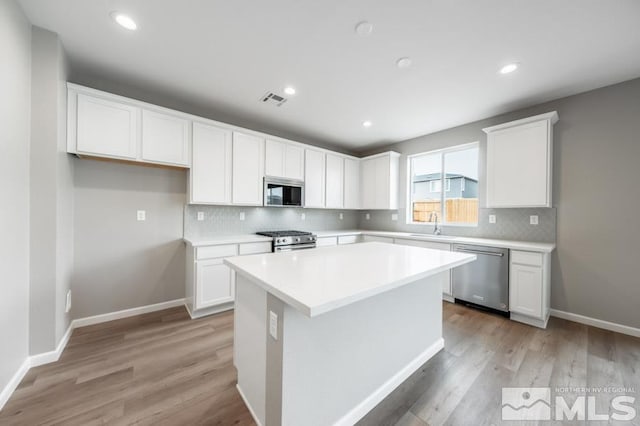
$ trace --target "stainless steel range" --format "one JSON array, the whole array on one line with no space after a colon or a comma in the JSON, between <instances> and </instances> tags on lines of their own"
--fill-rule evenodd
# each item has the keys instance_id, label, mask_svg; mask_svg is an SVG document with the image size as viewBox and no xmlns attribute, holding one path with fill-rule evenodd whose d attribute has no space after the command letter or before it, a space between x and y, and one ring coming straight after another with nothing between
<instances>
[{"instance_id":1,"label":"stainless steel range","mask_svg":"<svg viewBox=\"0 0 640 426\"><path fill-rule=\"evenodd\" d=\"M257 232L258 235L268 236L273 238L272 247L273 252L297 250L315 248L317 236L310 232L287 230L284 231Z\"/></svg>"}]
</instances>

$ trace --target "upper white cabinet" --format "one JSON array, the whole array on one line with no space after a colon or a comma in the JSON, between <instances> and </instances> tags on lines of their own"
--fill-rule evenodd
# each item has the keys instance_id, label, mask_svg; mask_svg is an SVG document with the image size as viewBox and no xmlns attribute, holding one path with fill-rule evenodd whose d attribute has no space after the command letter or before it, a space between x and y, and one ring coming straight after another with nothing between
<instances>
[{"instance_id":1,"label":"upper white cabinet","mask_svg":"<svg viewBox=\"0 0 640 426\"><path fill-rule=\"evenodd\" d=\"M134 106L95 96L91 96L80 93L70 93L69 96L74 98L69 103L69 119L73 124L68 136L76 136L74 146L76 153L83 154L135 160L137 156L138 138L138 128L140 109ZM75 106L76 110L71 110L71 103Z\"/></svg>"},{"instance_id":2,"label":"upper white cabinet","mask_svg":"<svg viewBox=\"0 0 640 426\"><path fill-rule=\"evenodd\" d=\"M300 146L284 142L267 139L265 147L265 175L268 176L299 180L304 180L304 148Z\"/></svg>"},{"instance_id":3,"label":"upper white cabinet","mask_svg":"<svg viewBox=\"0 0 640 426\"><path fill-rule=\"evenodd\" d=\"M309 149L305 149L305 199L304 206L312 208L325 208L325 152Z\"/></svg>"},{"instance_id":4,"label":"upper white cabinet","mask_svg":"<svg viewBox=\"0 0 640 426\"><path fill-rule=\"evenodd\" d=\"M74 154L184 167L190 167L191 123L186 114L134 100L68 83L67 151Z\"/></svg>"},{"instance_id":5,"label":"upper white cabinet","mask_svg":"<svg viewBox=\"0 0 640 426\"><path fill-rule=\"evenodd\" d=\"M344 203L343 208L348 209L360 209L360 160L353 158L344 158Z\"/></svg>"},{"instance_id":6,"label":"upper white cabinet","mask_svg":"<svg viewBox=\"0 0 640 426\"><path fill-rule=\"evenodd\" d=\"M171 115L142 109L142 159L148 161L183 166L189 166L189 133L190 121L183 118L176 117Z\"/></svg>"},{"instance_id":7,"label":"upper white cabinet","mask_svg":"<svg viewBox=\"0 0 640 426\"><path fill-rule=\"evenodd\" d=\"M344 157L332 154L326 154L326 180L325 187L326 191L325 200L325 207L340 209L344 207Z\"/></svg>"},{"instance_id":8,"label":"upper white cabinet","mask_svg":"<svg viewBox=\"0 0 640 426\"><path fill-rule=\"evenodd\" d=\"M361 203L360 208L365 209L398 209L399 175L399 162L400 154L395 152L387 152L380 154L363 158L360 162L361 177L360 181Z\"/></svg>"},{"instance_id":9,"label":"upper white cabinet","mask_svg":"<svg viewBox=\"0 0 640 426\"><path fill-rule=\"evenodd\" d=\"M258 136L246 134L238 132L233 132L232 173L232 203L243 205L263 205L263 187L264 165L264 139Z\"/></svg>"},{"instance_id":10,"label":"upper white cabinet","mask_svg":"<svg viewBox=\"0 0 640 426\"><path fill-rule=\"evenodd\" d=\"M194 122L193 127L192 158L192 164L189 175L190 203L199 204L231 204L232 150L232 134L230 130L202 123Z\"/></svg>"},{"instance_id":11,"label":"upper white cabinet","mask_svg":"<svg viewBox=\"0 0 640 426\"><path fill-rule=\"evenodd\" d=\"M487 134L487 207L552 207L552 178L553 126L559 119L556 111L483 129Z\"/></svg>"}]
</instances>

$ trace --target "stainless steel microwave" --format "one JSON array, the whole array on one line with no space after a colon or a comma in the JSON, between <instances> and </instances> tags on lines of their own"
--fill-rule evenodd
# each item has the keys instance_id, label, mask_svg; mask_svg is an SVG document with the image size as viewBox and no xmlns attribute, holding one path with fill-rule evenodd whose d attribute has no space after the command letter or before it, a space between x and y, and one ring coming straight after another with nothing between
<instances>
[{"instance_id":1,"label":"stainless steel microwave","mask_svg":"<svg viewBox=\"0 0 640 426\"><path fill-rule=\"evenodd\" d=\"M285 207L303 207L304 199L304 181L286 179L269 177L264 177L264 206Z\"/></svg>"}]
</instances>

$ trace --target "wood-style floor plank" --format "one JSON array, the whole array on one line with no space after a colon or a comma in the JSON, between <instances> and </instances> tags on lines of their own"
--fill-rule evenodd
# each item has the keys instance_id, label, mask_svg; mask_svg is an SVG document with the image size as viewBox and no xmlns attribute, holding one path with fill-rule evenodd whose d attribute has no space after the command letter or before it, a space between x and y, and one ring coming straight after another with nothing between
<instances>
[{"instance_id":1,"label":"wood-style floor plank","mask_svg":"<svg viewBox=\"0 0 640 426\"><path fill-rule=\"evenodd\" d=\"M162 426L201 425L255 425L235 386L237 377L233 362L233 312L228 312L192 321L183 307L162 311L76 329L58 362L34 368L29 371L0 414L0 425L158 425ZM444 303L443 318L444 349L426 363L359 422L360 426L398 425L403 426L508 424L501 421L501 387L625 386L640 392L640 339L553 318L545 331L462 306ZM598 399L597 412L608 413L610 396ZM566 398L570 401L578 395L569 393ZM640 399L638 393L628 394ZM640 414L638 400L635 407Z\"/></svg>"}]
</instances>

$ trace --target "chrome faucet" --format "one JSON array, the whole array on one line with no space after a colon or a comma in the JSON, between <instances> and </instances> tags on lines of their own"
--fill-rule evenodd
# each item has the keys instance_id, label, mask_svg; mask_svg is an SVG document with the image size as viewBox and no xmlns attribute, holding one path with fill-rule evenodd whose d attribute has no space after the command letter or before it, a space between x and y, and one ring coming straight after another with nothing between
<instances>
[{"instance_id":1,"label":"chrome faucet","mask_svg":"<svg viewBox=\"0 0 640 426\"><path fill-rule=\"evenodd\" d=\"M440 235L442 231L440 225L439 227L438 218L438 214L435 212L431 212L429 220L430 222L434 220L435 217L435 223L433 235Z\"/></svg>"}]
</instances>

